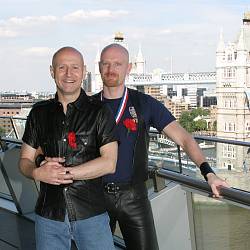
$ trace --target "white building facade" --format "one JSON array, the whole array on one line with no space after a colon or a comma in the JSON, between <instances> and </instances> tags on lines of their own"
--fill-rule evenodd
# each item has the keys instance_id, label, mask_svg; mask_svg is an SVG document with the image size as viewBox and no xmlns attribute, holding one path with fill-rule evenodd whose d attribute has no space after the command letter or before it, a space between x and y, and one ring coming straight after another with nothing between
<instances>
[{"instance_id":1,"label":"white building facade","mask_svg":"<svg viewBox=\"0 0 250 250\"><path fill-rule=\"evenodd\" d=\"M217 104L217 136L221 138L244 141L250 142L250 114L248 94L250 91L250 13L245 13L239 37L237 38L236 42L225 45L222 32L221 32L216 54L216 70L217 80L216 84ZM217 160L217 166L220 168L225 168L229 169L242 170L243 161L246 160L250 163L248 157L247 148L228 144L217 144L217 155L220 155Z\"/></svg>"}]
</instances>

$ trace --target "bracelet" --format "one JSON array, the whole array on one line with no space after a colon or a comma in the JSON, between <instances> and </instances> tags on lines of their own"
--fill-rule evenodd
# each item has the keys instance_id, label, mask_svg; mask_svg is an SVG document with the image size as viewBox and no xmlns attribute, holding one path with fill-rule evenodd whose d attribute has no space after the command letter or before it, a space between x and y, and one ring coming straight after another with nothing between
<instances>
[{"instance_id":1,"label":"bracelet","mask_svg":"<svg viewBox=\"0 0 250 250\"><path fill-rule=\"evenodd\" d=\"M35 162L36 167L40 167L40 164L45 160L45 156L42 154L40 154L36 157Z\"/></svg>"},{"instance_id":2,"label":"bracelet","mask_svg":"<svg viewBox=\"0 0 250 250\"><path fill-rule=\"evenodd\" d=\"M200 169L201 173L207 182L208 178L207 180L207 175L208 173L212 173L215 174L211 167L210 166L208 162L204 162L200 165Z\"/></svg>"}]
</instances>

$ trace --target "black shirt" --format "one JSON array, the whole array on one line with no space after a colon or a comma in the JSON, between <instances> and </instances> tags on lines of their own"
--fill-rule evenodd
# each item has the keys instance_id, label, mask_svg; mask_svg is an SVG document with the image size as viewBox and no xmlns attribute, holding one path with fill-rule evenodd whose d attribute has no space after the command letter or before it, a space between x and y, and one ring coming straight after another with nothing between
<instances>
[{"instance_id":1,"label":"black shirt","mask_svg":"<svg viewBox=\"0 0 250 250\"><path fill-rule=\"evenodd\" d=\"M105 144L118 140L114 134L115 124L113 116L110 110L106 105L95 99L87 96L82 89L81 94L75 102L68 104L66 114L64 114L62 105L58 100L57 96L53 99L35 104L28 117L25 130L22 141L36 149L41 147L45 156L55 157L59 155L59 150L62 141L65 142L63 153L66 158L66 165L75 166L87 162L100 156L99 148ZM41 182L40 188L40 192L36 207L36 213L47 218L63 221L65 216L65 209L66 207L70 220L84 219L96 215L105 211L104 201L102 187L102 178L97 178L90 180L75 181L69 185L53 185ZM74 143L69 143L69 133L73 134Z\"/></svg>"}]
</instances>

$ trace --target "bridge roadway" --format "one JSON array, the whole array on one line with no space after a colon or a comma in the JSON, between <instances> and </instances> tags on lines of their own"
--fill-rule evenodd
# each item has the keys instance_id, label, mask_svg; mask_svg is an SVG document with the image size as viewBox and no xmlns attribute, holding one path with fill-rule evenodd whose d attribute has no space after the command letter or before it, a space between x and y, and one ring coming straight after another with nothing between
<instances>
[{"instance_id":1,"label":"bridge roadway","mask_svg":"<svg viewBox=\"0 0 250 250\"><path fill-rule=\"evenodd\" d=\"M158 76L154 76L153 74L131 74L126 84L128 86L150 86L171 85L189 85L200 84L215 85L216 83L216 72L198 72L196 73L163 73Z\"/></svg>"}]
</instances>

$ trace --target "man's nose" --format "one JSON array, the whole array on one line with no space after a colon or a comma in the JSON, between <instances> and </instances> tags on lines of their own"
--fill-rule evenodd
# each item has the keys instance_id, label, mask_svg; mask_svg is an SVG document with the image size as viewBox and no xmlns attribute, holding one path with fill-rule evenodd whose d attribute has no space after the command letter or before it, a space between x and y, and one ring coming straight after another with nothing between
<instances>
[{"instance_id":1,"label":"man's nose","mask_svg":"<svg viewBox=\"0 0 250 250\"><path fill-rule=\"evenodd\" d=\"M116 65L114 64L109 64L109 65L107 69L108 72L111 73L115 73L117 68L116 69Z\"/></svg>"},{"instance_id":2,"label":"man's nose","mask_svg":"<svg viewBox=\"0 0 250 250\"><path fill-rule=\"evenodd\" d=\"M67 68L66 70L66 74L67 76L71 76L72 72L70 68Z\"/></svg>"},{"instance_id":3,"label":"man's nose","mask_svg":"<svg viewBox=\"0 0 250 250\"><path fill-rule=\"evenodd\" d=\"M113 64L110 64L110 70L114 70L115 72L116 68L116 64L115 63L111 63Z\"/></svg>"}]
</instances>

